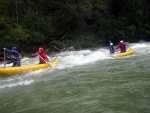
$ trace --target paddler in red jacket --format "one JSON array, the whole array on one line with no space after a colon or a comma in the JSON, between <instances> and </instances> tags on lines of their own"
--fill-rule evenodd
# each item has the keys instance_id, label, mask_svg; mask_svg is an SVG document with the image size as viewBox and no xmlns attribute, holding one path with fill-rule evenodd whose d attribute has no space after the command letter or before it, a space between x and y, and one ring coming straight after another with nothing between
<instances>
[{"instance_id":1,"label":"paddler in red jacket","mask_svg":"<svg viewBox=\"0 0 150 113\"><path fill-rule=\"evenodd\" d=\"M120 42L116 47L116 49L119 49L120 48L121 53L126 52L126 44L122 39Z\"/></svg>"},{"instance_id":2,"label":"paddler in red jacket","mask_svg":"<svg viewBox=\"0 0 150 113\"><path fill-rule=\"evenodd\" d=\"M39 50L40 51L36 52L35 56L39 56L39 64L41 64L49 62L49 60L46 54L46 53L43 48L39 48Z\"/></svg>"}]
</instances>

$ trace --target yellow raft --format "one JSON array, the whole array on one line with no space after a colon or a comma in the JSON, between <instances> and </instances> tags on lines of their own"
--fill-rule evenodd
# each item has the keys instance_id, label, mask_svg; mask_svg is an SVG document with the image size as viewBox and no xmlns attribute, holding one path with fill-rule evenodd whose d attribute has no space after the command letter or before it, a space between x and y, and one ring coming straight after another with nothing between
<instances>
[{"instance_id":1,"label":"yellow raft","mask_svg":"<svg viewBox=\"0 0 150 113\"><path fill-rule=\"evenodd\" d=\"M50 62L43 64L37 64L23 65L19 67L4 67L6 68L0 67L0 75L11 75L24 73L30 71L35 71L36 70L50 68L48 67L53 68L51 67L57 64L58 64L58 59L56 59L52 62Z\"/></svg>"},{"instance_id":2,"label":"yellow raft","mask_svg":"<svg viewBox=\"0 0 150 113\"><path fill-rule=\"evenodd\" d=\"M112 55L114 56L121 57L131 55L133 54L135 50L133 49L135 48L130 48L129 50L123 53L117 53Z\"/></svg>"}]
</instances>

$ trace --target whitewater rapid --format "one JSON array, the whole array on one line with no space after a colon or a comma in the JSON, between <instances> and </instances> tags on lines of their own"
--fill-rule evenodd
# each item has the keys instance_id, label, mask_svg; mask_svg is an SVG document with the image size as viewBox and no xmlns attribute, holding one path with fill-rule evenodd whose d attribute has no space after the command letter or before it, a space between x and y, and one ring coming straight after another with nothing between
<instances>
[{"instance_id":1,"label":"whitewater rapid","mask_svg":"<svg viewBox=\"0 0 150 113\"><path fill-rule=\"evenodd\" d=\"M57 54L53 57L52 58L49 54L48 56L50 60L57 58L59 59L59 64L53 67L54 68L43 69L36 71L32 72L24 73L20 75L11 76L7 77L0 76L0 90L7 88L11 88L13 87L29 85L34 83L40 79L38 78L40 78L46 75L47 76L51 76L52 71L54 74L55 72L70 68L72 68L75 66L80 66L89 64L97 62L101 62L102 60L111 59L116 59L118 58L109 55L109 51L108 47L101 47L103 48L98 48L94 50L88 50L90 49L85 50L75 51L68 51ZM135 48L135 52L133 55L129 56L126 57L145 55L149 53L150 53L150 48L149 50L150 44L150 43L144 42L142 43L132 43L128 45L128 48ZM25 57L21 60L22 64L22 65L33 64L39 63L38 62L38 57L32 58ZM0 67L3 67L3 63L2 64L1 62ZM10 65L12 65L11 63Z\"/></svg>"}]
</instances>

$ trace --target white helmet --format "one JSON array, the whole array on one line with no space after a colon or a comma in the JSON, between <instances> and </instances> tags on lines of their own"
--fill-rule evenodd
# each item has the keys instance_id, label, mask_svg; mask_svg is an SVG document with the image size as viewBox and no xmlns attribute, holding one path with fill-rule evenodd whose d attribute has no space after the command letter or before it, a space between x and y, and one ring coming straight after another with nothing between
<instances>
[{"instance_id":1,"label":"white helmet","mask_svg":"<svg viewBox=\"0 0 150 113\"><path fill-rule=\"evenodd\" d=\"M114 43L110 43L111 47L113 44Z\"/></svg>"},{"instance_id":2,"label":"white helmet","mask_svg":"<svg viewBox=\"0 0 150 113\"><path fill-rule=\"evenodd\" d=\"M125 41L121 40L120 43L124 42Z\"/></svg>"}]
</instances>

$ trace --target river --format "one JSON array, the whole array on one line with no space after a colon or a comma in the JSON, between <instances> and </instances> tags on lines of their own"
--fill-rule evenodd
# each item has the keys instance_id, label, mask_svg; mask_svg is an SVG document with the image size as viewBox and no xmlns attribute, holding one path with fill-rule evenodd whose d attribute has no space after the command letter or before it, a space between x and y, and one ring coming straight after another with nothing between
<instances>
[{"instance_id":1,"label":"river","mask_svg":"<svg viewBox=\"0 0 150 113\"><path fill-rule=\"evenodd\" d=\"M135 48L135 54L128 56L119 58L107 55L109 52L107 47L98 48L94 50L83 50L77 51L63 52L58 54L54 57L49 57L52 61L56 56L59 60L59 64L51 68L36 71L8 77L0 76L0 113L150 113L150 43L143 42L141 43L135 43L129 44L129 47ZM26 58L26 57L22 59L22 64L38 63L38 58ZM4 66L1 63L0 66Z\"/></svg>"}]
</instances>

